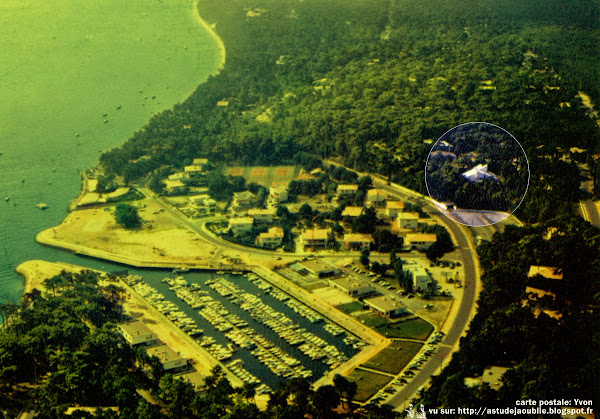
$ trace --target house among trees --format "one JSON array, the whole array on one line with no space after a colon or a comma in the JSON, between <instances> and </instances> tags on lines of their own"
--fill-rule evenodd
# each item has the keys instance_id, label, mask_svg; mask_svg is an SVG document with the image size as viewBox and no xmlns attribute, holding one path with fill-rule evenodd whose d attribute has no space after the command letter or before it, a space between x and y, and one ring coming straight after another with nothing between
<instances>
[{"instance_id":1,"label":"house among trees","mask_svg":"<svg viewBox=\"0 0 600 419\"><path fill-rule=\"evenodd\" d=\"M157 335L153 332L144 324L140 320L118 324L118 330L119 332L131 346L142 345L153 345L157 343Z\"/></svg>"},{"instance_id":2,"label":"house among trees","mask_svg":"<svg viewBox=\"0 0 600 419\"><path fill-rule=\"evenodd\" d=\"M381 189L369 189L367 193L367 202L374 204L379 203L385 201L387 195L385 191Z\"/></svg>"},{"instance_id":3,"label":"house among trees","mask_svg":"<svg viewBox=\"0 0 600 419\"><path fill-rule=\"evenodd\" d=\"M374 240L372 234L365 234L353 233L351 234L345 234L343 239L344 243L344 247L349 250L356 250L369 249Z\"/></svg>"},{"instance_id":4,"label":"house among trees","mask_svg":"<svg viewBox=\"0 0 600 419\"><path fill-rule=\"evenodd\" d=\"M562 280L563 278L563 274L561 269L555 267L539 266L531 265L528 274L528 278L533 278L539 275L547 279Z\"/></svg>"},{"instance_id":5,"label":"house among trees","mask_svg":"<svg viewBox=\"0 0 600 419\"><path fill-rule=\"evenodd\" d=\"M164 181L165 185L165 190L169 193L173 194L182 193L186 191L186 185L180 180L166 180Z\"/></svg>"},{"instance_id":6,"label":"house among trees","mask_svg":"<svg viewBox=\"0 0 600 419\"><path fill-rule=\"evenodd\" d=\"M242 232L248 232L252 230L254 220L250 217L241 217L239 218L233 218L229 220L229 228L234 234L238 234Z\"/></svg>"},{"instance_id":7,"label":"house among trees","mask_svg":"<svg viewBox=\"0 0 600 419\"><path fill-rule=\"evenodd\" d=\"M200 166L204 169L206 169L206 167L208 164L209 160L206 158L195 158L192 163L195 166Z\"/></svg>"},{"instance_id":8,"label":"house among trees","mask_svg":"<svg viewBox=\"0 0 600 419\"><path fill-rule=\"evenodd\" d=\"M167 345L159 345L147 349L147 354L151 357L153 356L159 359L162 365L164 371L168 371L172 373L185 370L187 367L187 360L181 356Z\"/></svg>"},{"instance_id":9,"label":"house among trees","mask_svg":"<svg viewBox=\"0 0 600 419\"><path fill-rule=\"evenodd\" d=\"M488 165L480 164L465 172L461 175L471 182L480 183L484 181L489 180L499 181L499 177L493 173L488 171Z\"/></svg>"},{"instance_id":10,"label":"house among trees","mask_svg":"<svg viewBox=\"0 0 600 419\"><path fill-rule=\"evenodd\" d=\"M385 215L389 218L394 218L398 216L398 214L402 213L404 209L405 204L401 201L387 201L386 204L385 211Z\"/></svg>"},{"instance_id":11,"label":"house among trees","mask_svg":"<svg viewBox=\"0 0 600 419\"><path fill-rule=\"evenodd\" d=\"M413 230L418 228L419 213L413 212L403 212L398 215L397 220L397 225L399 229L413 229Z\"/></svg>"},{"instance_id":12,"label":"house among trees","mask_svg":"<svg viewBox=\"0 0 600 419\"><path fill-rule=\"evenodd\" d=\"M464 377L464 383L466 387L471 387L480 386L484 383L487 383L492 390L498 391L502 386L502 377L507 370L511 369L507 367L493 366L484 370L482 375L478 377Z\"/></svg>"},{"instance_id":13,"label":"house among trees","mask_svg":"<svg viewBox=\"0 0 600 419\"><path fill-rule=\"evenodd\" d=\"M404 240L405 245L410 248L416 248L420 250L426 250L432 245L437 242L437 238L436 234L427 234L419 233L417 234L407 234Z\"/></svg>"},{"instance_id":14,"label":"house among trees","mask_svg":"<svg viewBox=\"0 0 600 419\"><path fill-rule=\"evenodd\" d=\"M274 202L286 202L288 199L288 187L284 185L277 185L275 186L271 186L270 189L270 195Z\"/></svg>"},{"instance_id":15,"label":"house among trees","mask_svg":"<svg viewBox=\"0 0 600 419\"><path fill-rule=\"evenodd\" d=\"M405 306L402 302L387 296L379 296L374 298L364 299L364 303L372 310L376 312L385 317L391 318L396 317L406 312Z\"/></svg>"},{"instance_id":16,"label":"house among trees","mask_svg":"<svg viewBox=\"0 0 600 419\"><path fill-rule=\"evenodd\" d=\"M184 173L189 177L194 177L198 175L203 173L203 166L197 165L192 165L188 166L184 166Z\"/></svg>"},{"instance_id":17,"label":"house among trees","mask_svg":"<svg viewBox=\"0 0 600 419\"><path fill-rule=\"evenodd\" d=\"M274 248L280 246L283 240L284 236L284 232L283 228L279 227L273 227L268 230L268 232L260 233L258 240L259 245L266 247L270 247Z\"/></svg>"},{"instance_id":18,"label":"house among trees","mask_svg":"<svg viewBox=\"0 0 600 419\"><path fill-rule=\"evenodd\" d=\"M305 249L311 249L315 250L320 249L324 249L328 247L329 236L331 232L330 227L325 229L312 229L306 230L302 233L301 240L302 244Z\"/></svg>"},{"instance_id":19,"label":"house among trees","mask_svg":"<svg viewBox=\"0 0 600 419\"><path fill-rule=\"evenodd\" d=\"M338 197L351 196L355 195L358 191L358 185L356 184L342 184L338 185L337 190Z\"/></svg>"},{"instance_id":20,"label":"house among trees","mask_svg":"<svg viewBox=\"0 0 600 419\"><path fill-rule=\"evenodd\" d=\"M196 215L212 214L216 214L217 205L216 201L208 195L204 194L198 196L190 197L189 201L190 203L190 208L196 210Z\"/></svg>"},{"instance_id":21,"label":"house among trees","mask_svg":"<svg viewBox=\"0 0 600 419\"><path fill-rule=\"evenodd\" d=\"M346 216L354 218L359 216L363 214L364 208L365 207L352 206L349 206L345 207L342 213L342 217L346 217Z\"/></svg>"},{"instance_id":22,"label":"house among trees","mask_svg":"<svg viewBox=\"0 0 600 419\"><path fill-rule=\"evenodd\" d=\"M252 193L248 191L244 191L240 192L233 192L233 206L237 208L246 208L250 207L254 205L256 201L256 196Z\"/></svg>"},{"instance_id":23,"label":"house among trees","mask_svg":"<svg viewBox=\"0 0 600 419\"><path fill-rule=\"evenodd\" d=\"M252 209L248 211L248 215L253 218L254 222L257 224L261 224L272 223L275 216L276 210L273 208L269 209Z\"/></svg>"}]
</instances>

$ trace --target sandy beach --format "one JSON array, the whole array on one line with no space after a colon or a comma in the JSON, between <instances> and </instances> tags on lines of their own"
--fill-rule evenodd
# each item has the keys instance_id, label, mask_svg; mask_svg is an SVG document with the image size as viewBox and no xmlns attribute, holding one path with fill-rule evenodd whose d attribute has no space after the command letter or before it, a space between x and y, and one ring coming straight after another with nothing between
<instances>
[{"instance_id":1,"label":"sandy beach","mask_svg":"<svg viewBox=\"0 0 600 419\"><path fill-rule=\"evenodd\" d=\"M61 273L62 271L79 272L85 269L81 267L62 262L55 262L53 263L41 260L31 260L23 263L16 268L16 272L20 274L24 279L24 294L31 292L33 289L44 290L43 281Z\"/></svg>"},{"instance_id":2,"label":"sandy beach","mask_svg":"<svg viewBox=\"0 0 600 419\"><path fill-rule=\"evenodd\" d=\"M217 34L215 28L216 24L208 25L206 21L203 20L199 12L199 4L200 0L195 0L194 7L194 13L197 21L203 28L207 30L213 39L217 43L220 53L220 63L219 70L223 68L226 58L226 52L224 44L220 37Z\"/></svg>"}]
</instances>

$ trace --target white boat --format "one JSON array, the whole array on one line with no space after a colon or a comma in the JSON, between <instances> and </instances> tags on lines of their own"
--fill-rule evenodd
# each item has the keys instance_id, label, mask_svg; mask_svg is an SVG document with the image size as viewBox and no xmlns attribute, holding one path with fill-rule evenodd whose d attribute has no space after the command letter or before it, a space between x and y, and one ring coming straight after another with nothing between
<instances>
[{"instance_id":1,"label":"white boat","mask_svg":"<svg viewBox=\"0 0 600 419\"><path fill-rule=\"evenodd\" d=\"M38 203L40 204L35 205L39 208L43 210L48 208L49 206L45 203Z\"/></svg>"}]
</instances>

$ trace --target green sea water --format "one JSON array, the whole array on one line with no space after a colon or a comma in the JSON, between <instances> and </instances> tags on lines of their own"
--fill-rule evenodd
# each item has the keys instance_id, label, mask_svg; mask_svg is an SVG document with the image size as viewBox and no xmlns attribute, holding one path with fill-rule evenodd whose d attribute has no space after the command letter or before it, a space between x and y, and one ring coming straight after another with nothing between
<instances>
[{"instance_id":1,"label":"green sea water","mask_svg":"<svg viewBox=\"0 0 600 419\"><path fill-rule=\"evenodd\" d=\"M61 260L91 265L98 263L35 244L34 237L38 232L57 224L64 218L69 201L77 196L80 188L79 173L97 163L100 152L120 145L147 122L151 116L182 101L211 74L216 73L221 63L219 47L208 31L198 22L193 0L1 0L0 8L0 300L17 300L22 292L23 280L13 272L20 262L30 259ZM50 209L40 210L35 204L47 203Z\"/></svg>"}]
</instances>

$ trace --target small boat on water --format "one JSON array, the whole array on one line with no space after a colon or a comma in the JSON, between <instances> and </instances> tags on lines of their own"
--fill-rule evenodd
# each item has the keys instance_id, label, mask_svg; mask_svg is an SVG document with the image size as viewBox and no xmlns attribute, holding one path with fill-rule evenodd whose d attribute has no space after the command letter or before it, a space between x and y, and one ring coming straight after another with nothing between
<instances>
[{"instance_id":1,"label":"small boat on water","mask_svg":"<svg viewBox=\"0 0 600 419\"><path fill-rule=\"evenodd\" d=\"M5 200L7 203L10 199L11 198L7 196L6 198L5 196Z\"/></svg>"},{"instance_id":2,"label":"small boat on water","mask_svg":"<svg viewBox=\"0 0 600 419\"><path fill-rule=\"evenodd\" d=\"M49 206L45 203L38 203L40 204L35 205L39 208L43 210L47 209Z\"/></svg>"}]
</instances>

